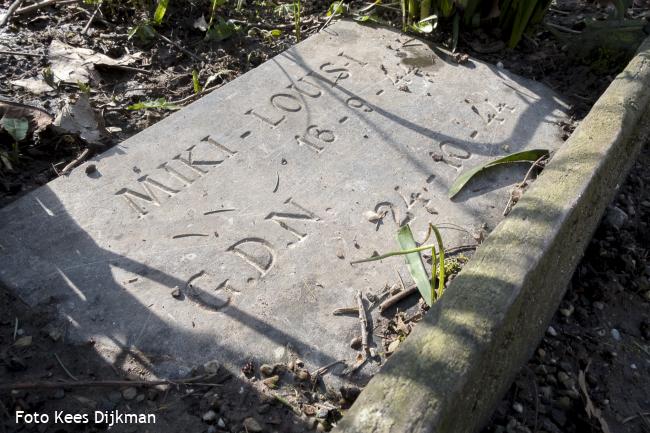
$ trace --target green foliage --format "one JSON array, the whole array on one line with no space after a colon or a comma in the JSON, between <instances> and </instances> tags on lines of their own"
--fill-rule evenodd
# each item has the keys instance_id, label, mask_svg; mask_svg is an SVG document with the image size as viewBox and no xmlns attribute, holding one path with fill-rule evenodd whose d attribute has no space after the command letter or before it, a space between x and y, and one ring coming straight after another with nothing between
<instances>
[{"instance_id":1,"label":"green foliage","mask_svg":"<svg viewBox=\"0 0 650 433\"><path fill-rule=\"evenodd\" d=\"M159 98L154 100L148 101L142 101L131 105L127 107L127 110L143 110L152 109L173 110L177 110L182 108L174 104L168 102L163 98Z\"/></svg>"},{"instance_id":2,"label":"green foliage","mask_svg":"<svg viewBox=\"0 0 650 433\"><path fill-rule=\"evenodd\" d=\"M299 42L301 39L301 0L294 0L293 5L293 15L295 31L296 40Z\"/></svg>"},{"instance_id":3,"label":"green foliage","mask_svg":"<svg viewBox=\"0 0 650 433\"><path fill-rule=\"evenodd\" d=\"M153 23L157 25L161 24L167 10L169 0L158 0L158 3L154 13L153 19Z\"/></svg>"},{"instance_id":4,"label":"green foliage","mask_svg":"<svg viewBox=\"0 0 650 433\"><path fill-rule=\"evenodd\" d=\"M26 138L27 133L29 128L29 123L28 119L23 117L17 118L3 117L0 121L0 126L16 141L14 142L19 142Z\"/></svg>"},{"instance_id":5,"label":"green foliage","mask_svg":"<svg viewBox=\"0 0 650 433\"><path fill-rule=\"evenodd\" d=\"M228 39L241 30L241 26L238 25L230 21L225 21L220 16L217 20L216 24L211 24L206 32L205 40L222 41Z\"/></svg>"},{"instance_id":6,"label":"green foliage","mask_svg":"<svg viewBox=\"0 0 650 433\"><path fill-rule=\"evenodd\" d=\"M327 14L326 14L328 17L334 15L344 15L348 13L348 5L344 4L342 0L340 0L332 3L328 9Z\"/></svg>"},{"instance_id":7,"label":"green foliage","mask_svg":"<svg viewBox=\"0 0 650 433\"><path fill-rule=\"evenodd\" d=\"M436 238L436 244L418 246L414 239L409 224L400 227L397 237L401 250L387 253L382 255L377 255L366 259L350 262L354 264L380 260L393 256L404 255L406 260L407 267L412 278L425 302L430 306L443 295L446 281L447 263L445 256L444 247L441 235L437 227L430 223L427 235L423 241L424 244L433 233ZM431 258L432 262L431 273L431 279L427 274L419 252L423 251L431 251ZM438 289L436 290L435 285L436 279L438 282ZM438 249L438 254L436 254L436 245Z\"/></svg>"},{"instance_id":8,"label":"green foliage","mask_svg":"<svg viewBox=\"0 0 650 433\"><path fill-rule=\"evenodd\" d=\"M452 198L459 193L466 184L477 174L490 168L506 164L524 162L534 162L544 156L548 155L550 151L543 149L534 149L510 154L487 162L464 172L458 176L450 187L448 193L449 198Z\"/></svg>"},{"instance_id":9,"label":"green foliage","mask_svg":"<svg viewBox=\"0 0 650 433\"><path fill-rule=\"evenodd\" d=\"M192 80L194 93L197 94L201 92L202 90L202 85L201 87L199 80L198 73L195 69L192 72Z\"/></svg>"},{"instance_id":10,"label":"green foliage","mask_svg":"<svg viewBox=\"0 0 650 433\"><path fill-rule=\"evenodd\" d=\"M129 30L128 35L128 40L135 36L143 43L148 43L152 41L156 36L156 32L149 21L144 21L134 26L134 27Z\"/></svg>"}]
</instances>

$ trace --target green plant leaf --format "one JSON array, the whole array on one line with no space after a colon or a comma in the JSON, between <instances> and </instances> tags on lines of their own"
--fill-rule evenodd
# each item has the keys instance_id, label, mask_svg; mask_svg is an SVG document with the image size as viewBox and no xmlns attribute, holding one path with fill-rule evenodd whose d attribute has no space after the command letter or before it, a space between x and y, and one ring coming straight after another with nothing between
<instances>
[{"instance_id":1,"label":"green plant leaf","mask_svg":"<svg viewBox=\"0 0 650 433\"><path fill-rule=\"evenodd\" d=\"M533 162L544 156L549 154L549 151L545 149L534 149L510 154L506 156L490 161L466 171L457 177L449 189L448 194L449 198L453 198L475 175L491 167L503 164L525 162Z\"/></svg>"},{"instance_id":2,"label":"green plant leaf","mask_svg":"<svg viewBox=\"0 0 650 433\"><path fill-rule=\"evenodd\" d=\"M345 4L340 0L333 2L328 9L327 14L326 14L328 17L332 15L343 15L347 13L348 9L348 5Z\"/></svg>"},{"instance_id":3,"label":"green plant leaf","mask_svg":"<svg viewBox=\"0 0 650 433\"><path fill-rule=\"evenodd\" d=\"M276 38L281 36L282 35L282 31L278 29L274 29L269 31L270 36Z\"/></svg>"},{"instance_id":4,"label":"green plant leaf","mask_svg":"<svg viewBox=\"0 0 650 433\"><path fill-rule=\"evenodd\" d=\"M192 71L192 75L193 89L195 94L201 93L202 89L199 80L198 72L195 70Z\"/></svg>"},{"instance_id":5,"label":"green plant leaf","mask_svg":"<svg viewBox=\"0 0 650 433\"><path fill-rule=\"evenodd\" d=\"M177 110L182 108L174 104L168 102L163 98L159 98L151 101L142 101L131 105L127 107L127 110L139 110L154 109Z\"/></svg>"},{"instance_id":6,"label":"green plant leaf","mask_svg":"<svg viewBox=\"0 0 650 433\"><path fill-rule=\"evenodd\" d=\"M431 306L434 300L430 282L420 255L418 252L412 252L405 255L407 266L412 278L416 284L420 293L427 304ZM414 239L409 225L408 224L401 227L398 232L397 237L398 242L402 250L411 250L417 247L417 245Z\"/></svg>"},{"instance_id":7,"label":"green plant leaf","mask_svg":"<svg viewBox=\"0 0 650 433\"><path fill-rule=\"evenodd\" d=\"M158 25L161 24L166 12L168 6L169 0L159 0L156 8L154 13L153 22Z\"/></svg>"},{"instance_id":8,"label":"green plant leaf","mask_svg":"<svg viewBox=\"0 0 650 433\"><path fill-rule=\"evenodd\" d=\"M17 142L22 141L26 137L29 127L29 121L25 117L17 118L4 117L0 120L0 124L5 131Z\"/></svg>"},{"instance_id":9,"label":"green plant leaf","mask_svg":"<svg viewBox=\"0 0 650 433\"><path fill-rule=\"evenodd\" d=\"M241 27L232 22L223 20L224 19L219 18L217 24L209 28L206 33L205 40L213 40L218 42L225 40L229 38L239 31Z\"/></svg>"}]
</instances>

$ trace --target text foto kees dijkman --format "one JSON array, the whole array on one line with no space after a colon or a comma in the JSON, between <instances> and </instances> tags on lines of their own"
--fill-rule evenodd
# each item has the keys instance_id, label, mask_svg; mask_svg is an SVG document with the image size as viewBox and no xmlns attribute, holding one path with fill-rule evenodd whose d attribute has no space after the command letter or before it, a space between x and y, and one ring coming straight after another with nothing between
<instances>
[{"instance_id":1,"label":"text foto kees dijkman","mask_svg":"<svg viewBox=\"0 0 650 433\"><path fill-rule=\"evenodd\" d=\"M95 411L92 413L67 413L63 411L56 411L52 414L42 413L27 413L24 411L16 411L15 418L16 423L27 424L46 424L50 423L57 424L86 424L90 423L99 424L106 424L110 427L119 424L152 424L156 423L156 414L134 413L124 413L117 411Z\"/></svg>"}]
</instances>

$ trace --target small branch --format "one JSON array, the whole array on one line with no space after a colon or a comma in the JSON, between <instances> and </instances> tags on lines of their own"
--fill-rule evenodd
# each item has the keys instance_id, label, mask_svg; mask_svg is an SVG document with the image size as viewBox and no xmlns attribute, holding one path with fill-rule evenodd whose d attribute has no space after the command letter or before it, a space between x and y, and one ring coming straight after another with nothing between
<instances>
[{"instance_id":1,"label":"small branch","mask_svg":"<svg viewBox=\"0 0 650 433\"><path fill-rule=\"evenodd\" d=\"M401 291L395 295L390 297L380 304L379 308L379 312L382 312L391 307L402 300L418 292L417 286L413 286Z\"/></svg>"},{"instance_id":2,"label":"small branch","mask_svg":"<svg viewBox=\"0 0 650 433\"><path fill-rule=\"evenodd\" d=\"M64 167L59 174L59 176L67 174L70 170L80 162L86 158L89 153L89 149L87 148L82 151L80 155Z\"/></svg>"},{"instance_id":3,"label":"small branch","mask_svg":"<svg viewBox=\"0 0 650 433\"><path fill-rule=\"evenodd\" d=\"M36 382L24 382L4 384L0 384L0 390L16 390L39 389L81 388L90 387L114 387L137 386L154 386L167 384L172 385L189 384L196 385L215 386L218 384L204 383L197 382L203 379L209 379L215 375L205 375L174 381L167 380L147 381L134 381L120 380L98 381L80 381L74 382L66 381L56 382L52 381Z\"/></svg>"},{"instance_id":4,"label":"small branch","mask_svg":"<svg viewBox=\"0 0 650 433\"><path fill-rule=\"evenodd\" d=\"M77 3L81 0L46 0L17 10L14 15L23 15L50 5L56 4L59 5L65 5L70 4Z\"/></svg>"},{"instance_id":5,"label":"small branch","mask_svg":"<svg viewBox=\"0 0 650 433\"><path fill-rule=\"evenodd\" d=\"M341 307L343 308L338 308L334 310L332 314L337 316L342 315L358 314L360 312L359 311L358 307Z\"/></svg>"},{"instance_id":6,"label":"small branch","mask_svg":"<svg viewBox=\"0 0 650 433\"><path fill-rule=\"evenodd\" d=\"M57 354L55 353L54 355L56 359L65 372L72 380L77 381L79 380L73 375L71 373L66 367L61 360Z\"/></svg>"},{"instance_id":7,"label":"small branch","mask_svg":"<svg viewBox=\"0 0 650 433\"><path fill-rule=\"evenodd\" d=\"M155 30L155 35L160 39L175 47L181 51L199 62L203 62L203 59L198 56L190 51L186 49L176 42L175 42L163 35L156 31Z\"/></svg>"},{"instance_id":8,"label":"small branch","mask_svg":"<svg viewBox=\"0 0 650 433\"><path fill-rule=\"evenodd\" d=\"M11 17L16 11L21 4L22 4L24 0L15 0L10 6L5 15L0 18L0 27L4 27Z\"/></svg>"},{"instance_id":9,"label":"small branch","mask_svg":"<svg viewBox=\"0 0 650 433\"><path fill-rule=\"evenodd\" d=\"M42 54L31 53L19 51L1 50L0 51L0 55L14 55L18 56L35 57L46 57L46 55Z\"/></svg>"},{"instance_id":10,"label":"small branch","mask_svg":"<svg viewBox=\"0 0 650 433\"><path fill-rule=\"evenodd\" d=\"M368 328L366 311L364 305L361 291L358 291L356 296L358 308L360 325L361 331L361 347L363 354L364 358L367 358L369 348L368 343Z\"/></svg>"},{"instance_id":11,"label":"small branch","mask_svg":"<svg viewBox=\"0 0 650 433\"><path fill-rule=\"evenodd\" d=\"M94 11L90 17L87 23L81 32L81 35L85 35L89 29L92 23L100 9L101 3L102 2L98 3Z\"/></svg>"},{"instance_id":12,"label":"small branch","mask_svg":"<svg viewBox=\"0 0 650 433\"><path fill-rule=\"evenodd\" d=\"M567 27L552 23L548 22L543 23L549 27L565 32L573 34L581 34L582 32Z\"/></svg>"}]
</instances>

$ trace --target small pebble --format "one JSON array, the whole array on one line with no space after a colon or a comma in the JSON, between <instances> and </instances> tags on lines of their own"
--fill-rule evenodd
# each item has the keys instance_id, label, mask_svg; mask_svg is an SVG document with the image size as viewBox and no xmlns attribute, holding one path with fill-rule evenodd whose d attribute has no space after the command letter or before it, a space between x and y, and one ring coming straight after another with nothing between
<instances>
[{"instance_id":1,"label":"small pebble","mask_svg":"<svg viewBox=\"0 0 650 433\"><path fill-rule=\"evenodd\" d=\"M504 69L504 65L500 60L496 65L498 69Z\"/></svg>"},{"instance_id":2,"label":"small pebble","mask_svg":"<svg viewBox=\"0 0 650 433\"><path fill-rule=\"evenodd\" d=\"M274 367L268 364L262 364L260 367L260 372L263 376L268 377L272 375L273 375L274 369Z\"/></svg>"},{"instance_id":3,"label":"small pebble","mask_svg":"<svg viewBox=\"0 0 650 433\"><path fill-rule=\"evenodd\" d=\"M616 328L612 328L611 333L612 338L617 341L621 341L621 337L620 333Z\"/></svg>"},{"instance_id":4,"label":"small pebble","mask_svg":"<svg viewBox=\"0 0 650 433\"><path fill-rule=\"evenodd\" d=\"M558 334L556 330L551 326L549 326L547 330L548 335L550 335L552 337L557 337Z\"/></svg>"},{"instance_id":5,"label":"small pebble","mask_svg":"<svg viewBox=\"0 0 650 433\"><path fill-rule=\"evenodd\" d=\"M217 425L218 427L223 429L226 428L226 425L223 419L221 418L220 417L217 423Z\"/></svg>"},{"instance_id":6,"label":"small pebble","mask_svg":"<svg viewBox=\"0 0 650 433\"><path fill-rule=\"evenodd\" d=\"M174 298L179 299L181 296L181 292L179 287L174 287L174 288L171 292L171 294Z\"/></svg>"},{"instance_id":7,"label":"small pebble","mask_svg":"<svg viewBox=\"0 0 650 433\"><path fill-rule=\"evenodd\" d=\"M633 363L633 364L630 365L630 368L633 370L637 370L637 365Z\"/></svg>"},{"instance_id":8,"label":"small pebble","mask_svg":"<svg viewBox=\"0 0 650 433\"><path fill-rule=\"evenodd\" d=\"M514 411L520 414L522 414L524 410L523 406L521 403L517 402L515 402L512 407Z\"/></svg>"},{"instance_id":9,"label":"small pebble","mask_svg":"<svg viewBox=\"0 0 650 433\"><path fill-rule=\"evenodd\" d=\"M215 411L211 410L210 410L206 412L205 412L202 417L203 421L208 422L212 422L216 420L217 419L217 415Z\"/></svg>"},{"instance_id":10,"label":"small pebble","mask_svg":"<svg viewBox=\"0 0 650 433\"><path fill-rule=\"evenodd\" d=\"M597 301L593 303L593 305L594 307L599 310L603 310L604 308L604 304L601 302Z\"/></svg>"},{"instance_id":11,"label":"small pebble","mask_svg":"<svg viewBox=\"0 0 650 433\"><path fill-rule=\"evenodd\" d=\"M310 379L310 375L308 371L304 369L300 369L296 374L296 378L301 381L306 381Z\"/></svg>"},{"instance_id":12,"label":"small pebble","mask_svg":"<svg viewBox=\"0 0 650 433\"><path fill-rule=\"evenodd\" d=\"M278 385L280 379L278 375L275 375L263 380L264 385L271 389L275 389L279 386Z\"/></svg>"},{"instance_id":13,"label":"small pebble","mask_svg":"<svg viewBox=\"0 0 650 433\"><path fill-rule=\"evenodd\" d=\"M133 400L137 395L137 389L133 387L129 387L122 391L122 397L126 400Z\"/></svg>"},{"instance_id":14,"label":"small pebble","mask_svg":"<svg viewBox=\"0 0 650 433\"><path fill-rule=\"evenodd\" d=\"M243 425L246 431L250 432L248 433L253 433L262 432L263 428L260 424L255 418L251 417L248 417L250 418L246 418L243 422Z\"/></svg>"}]
</instances>

